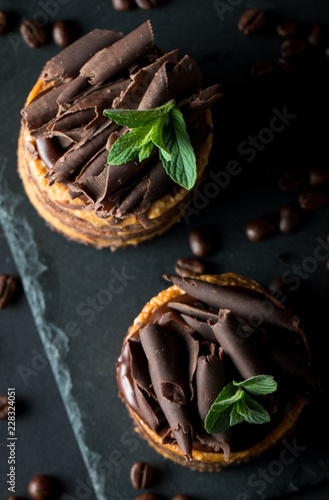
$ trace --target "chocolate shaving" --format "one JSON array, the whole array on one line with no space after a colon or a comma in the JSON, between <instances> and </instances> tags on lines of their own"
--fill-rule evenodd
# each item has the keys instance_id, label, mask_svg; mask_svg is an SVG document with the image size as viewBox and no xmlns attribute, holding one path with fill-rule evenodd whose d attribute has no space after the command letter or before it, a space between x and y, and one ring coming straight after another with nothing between
<instances>
[{"instance_id":1,"label":"chocolate shaving","mask_svg":"<svg viewBox=\"0 0 329 500\"><path fill-rule=\"evenodd\" d=\"M298 331L300 321L298 317L275 304L272 300L261 293L251 289L237 286L221 286L195 279L196 278L183 278L170 274L164 276L164 278L171 281L181 289L193 297L213 307L217 308L230 309L235 315L243 317L251 326L258 326L264 324L271 324L292 331Z\"/></svg>"},{"instance_id":2,"label":"chocolate shaving","mask_svg":"<svg viewBox=\"0 0 329 500\"><path fill-rule=\"evenodd\" d=\"M158 71L154 76L152 81L146 91L138 107L139 110L146 110L155 108L163 104L168 100L167 97L168 80L166 68L166 62Z\"/></svg>"},{"instance_id":3,"label":"chocolate shaving","mask_svg":"<svg viewBox=\"0 0 329 500\"><path fill-rule=\"evenodd\" d=\"M52 139L36 139L36 143L38 150L39 156L50 169L54 167L55 164L58 160L64 153L63 149L59 146L57 142Z\"/></svg>"},{"instance_id":4,"label":"chocolate shaving","mask_svg":"<svg viewBox=\"0 0 329 500\"><path fill-rule=\"evenodd\" d=\"M205 322L209 320L216 321L218 320L218 315L210 312L204 309L199 308L193 305L182 302L176 302L172 301L168 303L168 307L176 310L184 314Z\"/></svg>"},{"instance_id":5,"label":"chocolate shaving","mask_svg":"<svg viewBox=\"0 0 329 500\"><path fill-rule=\"evenodd\" d=\"M199 93L188 98L179 103L179 107L183 114L186 124L188 125L197 119L209 108L223 97L222 88L221 84L217 84L200 91Z\"/></svg>"},{"instance_id":6,"label":"chocolate shaving","mask_svg":"<svg viewBox=\"0 0 329 500\"><path fill-rule=\"evenodd\" d=\"M241 325L230 310L225 309L219 311L219 317L217 323L209 322L212 328L215 336L226 354L230 357L243 379L246 379L269 372L265 369L250 339L240 335Z\"/></svg>"},{"instance_id":7,"label":"chocolate shaving","mask_svg":"<svg viewBox=\"0 0 329 500\"><path fill-rule=\"evenodd\" d=\"M130 339L128 341L129 347L130 363L131 369L131 373L133 378L136 382L139 387L143 390L151 397L155 397L154 391L153 391L150 377L147 365L147 360L144 352L142 348L140 343Z\"/></svg>"},{"instance_id":8,"label":"chocolate shaving","mask_svg":"<svg viewBox=\"0 0 329 500\"><path fill-rule=\"evenodd\" d=\"M211 327L207 322L201 321L193 317L183 314L181 314L182 317L187 324L197 332L205 339L210 341L214 341L215 337Z\"/></svg>"},{"instance_id":9,"label":"chocolate shaving","mask_svg":"<svg viewBox=\"0 0 329 500\"><path fill-rule=\"evenodd\" d=\"M192 92L198 92L202 84L203 78L198 64L189 55L185 55L173 69L169 72L168 77L168 100L173 99L178 99L183 93Z\"/></svg>"}]
</instances>

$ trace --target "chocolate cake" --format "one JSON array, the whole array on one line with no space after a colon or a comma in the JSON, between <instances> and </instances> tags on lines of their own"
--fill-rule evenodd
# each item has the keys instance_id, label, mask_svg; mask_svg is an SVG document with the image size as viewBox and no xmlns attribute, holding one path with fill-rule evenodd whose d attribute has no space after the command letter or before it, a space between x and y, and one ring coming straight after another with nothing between
<instances>
[{"instance_id":1,"label":"chocolate cake","mask_svg":"<svg viewBox=\"0 0 329 500\"><path fill-rule=\"evenodd\" d=\"M175 284L148 302L130 328L117 363L117 379L120 397L125 403L138 432L162 455L176 462L201 471L217 471L228 465L239 464L259 455L282 441L293 429L311 393L318 389L318 377L312 368L308 345L300 320L254 281L230 273L220 276L208 275L185 279L172 274L164 277ZM205 422L218 397L229 385L249 383L265 376L276 384L276 390L255 397L257 407L261 404L268 418L265 422L236 420L221 432L207 432Z\"/></svg>"},{"instance_id":2,"label":"chocolate cake","mask_svg":"<svg viewBox=\"0 0 329 500\"><path fill-rule=\"evenodd\" d=\"M181 218L205 176L212 142L212 120L209 108L222 96L220 84L202 90L202 75L196 62L188 54L179 60L177 50L165 53L156 47L151 23L147 21L128 35L108 30L95 29L72 44L47 62L22 111L22 123L18 151L19 172L29 198L39 213L53 229L73 240L100 248L107 247L113 249L127 245L135 245L165 231ZM127 133L127 129L102 115L105 109L151 110L170 101L174 102L182 113L196 157L197 177L193 188L188 190L173 182L164 169L156 149L143 161L131 161L121 165L107 164L109 151L117 139Z\"/></svg>"}]
</instances>

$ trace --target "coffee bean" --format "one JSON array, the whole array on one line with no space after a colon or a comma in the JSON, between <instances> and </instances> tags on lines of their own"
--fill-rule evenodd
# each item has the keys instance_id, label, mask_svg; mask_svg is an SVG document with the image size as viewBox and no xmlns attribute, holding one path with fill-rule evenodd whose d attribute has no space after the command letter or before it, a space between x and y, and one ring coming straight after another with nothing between
<instances>
[{"instance_id":1,"label":"coffee bean","mask_svg":"<svg viewBox=\"0 0 329 500\"><path fill-rule=\"evenodd\" d=\"M314 25L308 37L308 41L313 47L318 48L325 43L326 39L325 33L322 27L318 25Z\"/></svg>"},{"instance_id":2,"label":"coffee bean","mask_svg":"<svg viewBox=\"0 0 329 500\"><path fill-rule=\"evenodd\" d=\"M291 233L295 232L298 227L299 223L299 211L297 206L293 204L287 204L281 207L280 214L279 226L282 233Z\"/></svg>"},{"instance_id":3,"label":"coffee bean","mask_svg":"<svg viewBox=\"0 0 329 500\"><path fill-rule=\"evenodd\" d=\"M312 167L310 171L310 184L313 186L317 186L324 183L329 182L329 169L328 169L323 166L318 166L316 167Z\"/></svg>"},{"instance_id":4,"label":"coffee bean","mask_svg":"<svg viewBox=\"0 0 329 500\"><path fill-rule=\"evenodd\" d=\"M290 286L286 283L284 279L280 276L273 279L269 285L268 289L272 296L283 303L284 303L292 291Z\"/></svg>"},{"instance_id":5,"label":"coffee bean","mask_svg":"<svg viewBox=\"0 0 329 500\"><path fill-rule=\"evenodd\" d=\"M289 73L295 71L295 66L292 64L291 59L287 59L287 58L282 57L277 60L277 66L282 70Z\"/></svg>"},{"instance_id":6,"label":"coffee bean","mask_svg":"<svg viewBox=\"0 0 329 500\"><path fill-rule=\"evenodd\" d=\"M137 461L132 467L130 473L130 478L133 486L137 489L144 489L148 487L151 483L153 478L153 471L152 467L148 464L141 461Z\"/></svg>"},{"instance_id":7,"label":"coffee bean","mask_svg":"<svg viewBox=\"0 0 329 500\"><path fill-rule=\"evenodd\" d=\"M147 10L152 8L156 6L157 4L157 0L135 0L138 7L139 7L142 9Z\"/></svg>"},{"instance_id":8,"label":"coffee bean","mask_svg":"<svg viewBox=\"0 0 329 500\"><path fill-rule=\"evenodd\" d=\"M41 27L38 23L31 19L27 19L22 21L20 25L20 31L23 38L27 45L32 48L35 49L42 46L46 43L47 39L46 33L43 27Z\"/></svg>"},{"instance_id":9,"label":"coffee bean","mask_svg":"<svg viewBox=\"0 0 329 500\"><path fill-rule=\"evenodd\" d=\"M6 308L11 302L14 296L17 287L17 283L14 277L9 275L3 274L4 275L0 275L0 310Z\"/></svg>"},{"instance_id":10,"label":"coffee bean","mask_svg":"<svg viewBox=\"0 0 329 500\"><path fill-rule=\"evenodd\" d=\"M119 11L128 11L132 9L133 8L132 1L130 0L112 0L113 8Z\"/></svg>"},{"instance_id":11,"label":"coffee bean","mask_svg":"<svg viewBox=\"0 0 329 500\"><path fill-rule=\"evenodd\" d=\"M311 188L304 191L300 194L298 200L301 207L305 210L315 210L321 208L327 204L329 200L328 195L326 191L314 188Z\"/></svg>"},{"instance_id":12,"label":"coffee bean","mask_svg":"<svg viewBox=\"0 0 329 500\"><path fill-rule=\"evenodd\" d=\"M270 216L265 216L257 219L248 224L246 228L246 234L249 240L255 242L261 241L275 232L276 232L278 224L277 223L277 217L273 215L268 215Z\"/></svg>"},{"instance_id":13,"label":"coffee bean","mask_svg":"<svg viewBox=\"0 0 329 500\"><path fill-rule=\"evenodd\" d=\"M268 76L273 73L274 69L274 65L271 61L264 60L257 62L251 69L251 73L254 78L264 77Z\"/></svg>"},{"instance_id":14,"label":"coffee bean","mask_svg":"<svg viewBox=\"0 0 329 500\"><path fill-rule=\"evenodd\" d=\"M153 493L144 493L135 498L135 500L161 500L161 497Z\"/></svg>"},{"instance_id":15,"label":"coffee bean","mask_svg":"<svg viewBox=\"0 0 329 500\"><path fill-rule=\"evenodd\" d=\"M281 51L282 57L286 58L290 58L299 57L303 55L305 51L306 47L306 45L304 41L300 39L289 38L285 40L284 40L281 47Z\"/></svg>"},{"instance_id":16,"label":"coffee bean","mask_svg":"<svg viewBox=\"0 0 329 500\"><path fill-rule=\"evenodd\" d=\"M189 242L191 250L194 255L198 257L205 257L209 255L213 250L213 246L210 241L202 231L197 229L193 229L189 235Z\"/></svg>"},{"instance_id":17,"label":"coffee bean","mask_svg":"<svg viewBox=\"0 0 329 500\"><path fill-rule=\"evenodd\" d=\"M174 500L193 500L190 496L183 494L177 494L171 499Z\"/></svg>"},{"instance_id":18,"label":"coffee bean","mask_svg":"<svg viewBox=\"0 0 329 500\"><path fill-rule=\"evenodd\" d=\"M48 477L44 475L38 475L30 480L28 487L28 492L30 496L33 500L45 500L49 498L53 493L53 487L52 480Z\"/></svg>"},{"instance_id":19,"label":"coffee bean","mask_svg":"<svg viewBox=\"0 0 329 500\"><path fill-rule=\"evenodd\" d=\"M190 258L181 258L179 259L178 259L175 265L175 271L179 276L183 277L187 277L204 274L205 270L205 267L203 263L196 259Z\"/></svg>"},{"instance_id":20,"label":"coffee bean","mask_svg":"<svg viewBox=\"0 0 329 500\"><path fill-rule=\"evenodd\" d=\"M21 497L19 497L15 495L14 496L10 496L8 500L23 500L23 498Z\"/></svg>"},{"instance_id":21,"label":"coffee bean","mask_svg":"<svg viewBox=\"0 0 329 500\"><path fill-rule=\"evenodd\" d=\"M0 36L3 35L6 29L7 25L7 16L5 12L1 10L0 11Z\"/></svg>"},{"instance_id":22,"label":"coffee bean","mask_svg":"<svg viewBox=\"0 0 329 500\"><path fill-rule=\"evenodd\" d=\"M68 23L62 20L55 22L52 29L52 37L54 42L60 47L64 48L66 47L71 43L72 39L72 32L70 28Z\"/></svg>"},{"instance_id":23,"label":"coffee bean","mask_svg":"<svg viewBox=\"0 0 329 500\"><path fill-rule=\"evenodd\" d=\"M306 178L304 174L300 172L286 172L286 173L282 175L279 179L278 184L279 188L283 191L291 191L298 188L299 187L305 182Z\"/></svg>"},{"instance_id":24,"label":"coffee bean","mask_svg":"<svg viewBox=\"0 0 329 500\"><path fill-rule=\"evenodd\" d=\"M4 420L7 419L8 415L8 396L6 395L1 395L0 398L0 420Z\"/></svg>"},{"instance_id":25,"label":"coffee bean","mask_svg":"<svg viewBox=\"0 0 329 500\"><path fill-rule=\"evenodd\" d=\"M239 18L238 27L240 31L247 35L253 34L261 28L265 24L266 18L265 12L256 7L243 12L245 13Z\"/></svg>"},{"instance_id":26,"label":"coffee bean","mask_svg":"<svg viewBox=\"0 0 329 500\"><path fill-rule=\"evenodd\" d=\"M300 30L300 26L299 23L290 20L286 20L277 25L277 32L281 37L288 38L297 35Z\"/></svg>"}]
</instances>

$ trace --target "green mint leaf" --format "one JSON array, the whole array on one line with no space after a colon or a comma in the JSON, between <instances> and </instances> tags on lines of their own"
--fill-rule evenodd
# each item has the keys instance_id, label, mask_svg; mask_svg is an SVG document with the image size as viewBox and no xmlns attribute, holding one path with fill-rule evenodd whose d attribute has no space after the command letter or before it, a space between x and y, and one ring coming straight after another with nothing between
<instances>
[{"instance_id":1,"label":"green mint leaf","mask_svg":"<svg viewBox=\"0 0 329 500\"><path fill-rule=\"evenodd\" d=\"M143 145L141 145L138 156L139 162L141 162L146 159L150 156L154 148L154 146L153 142L148 142L147 144Z\"/></svg>"},{"instance_id":2,"label":"green mint leaf","mask_svg":"<svg viewBox=\"0 0 329 500\"><path fill-rule=\"evenodd\" d=\"M231 382L224 387L216 399L213 404L217 404L226 400L228 400L233 397L236 393L237 392L237 388L235 387L234 386L232 382Z\"/></svg>"},{"instance_id":3,"label":"green mint leaf","mask_svg":"<svg viewBox=\"0 0 329 500\"><path fill-rule=\"evenodd\" d=\"M169 102L164 105L150 110L116 110L112 109L103 111L103 115L112 120L118 124L124 126L128 128L136 128L146 124L152 122L156 121L160 116L167 115L174 106L174 102Z\"/></svg>"},{"instance_id":4,"label":"green mint leaf","mask_svg":"<svg viewBox=\"0 0 329 500\"><path fill-rule=\"evenodd\" d=\"M134 129L120 137L115 141L111 148L109 152L107 163L114 165L120 165L136 159L141 148L141 143L146 135L147 135L151 127L150 125L146 125Z\"/></svg>"},{"instance_id":5,"label":"green mint leaf","mask_svg":"<svg viewBox=\"0 0 329 500\"><path fill-rule=\"evenodd\" d=\"M249 392L254 395L264 395L272 393L277 390L277 384L273 376L267 375L260 375L253 377L240 382L233 381L234 386L241 387Z\"/></svg>"},{"instance_id":6,"label":"green mint leaf","mask_svg":"<svg viewBox=\"0 0 329 500\"><path fill-rule=\"evenodd\" d=\"M243 422L244 418L238 411L238 404L240 402L237 402L237 403L232 405L232 408L230 414L230 425L231 427L238 424Z\"/></svg>"},{"instance_id":7,"label":"green mint leaf","mask_svg":"<svg viewBox=\"0 0 329 500\"><path fill-rule=\"evenodd\" d=\"M214 409L216 409L221 406L224 405L228 405L232 404L236 402L243 397L244 393L243 389L238 389L235 393L235 394L230 397L226 397L222 395L222 391L219 396L213 404Z\"/></svg>"},{"instance_id":8,"label":"green mint leaf","mask_svg":"<svg viewBox=\"0 0 329 500\"><path fill-rule=\"evenodd\" d=\"M245 393L243 398L237 402L237 409L239 414L243 416L244 420L251 424L262 424L266 423L270 421L270 416L263 406L261 405L255 400L247 394Z\"/></svg>"},{"instance_id":9,"label":"green mint leaf","mask_svg":"<svg viewBox=\"0 0 329 500\"><path fill-rule=\"evenodd\" d=\"M172 157L170 153L167 149L164 143L163 136L163 131L165 123L167 119L167 116L161 116L154 124L152 128L152 140L153 142L161 151L162 156L167 160L165 161L169 161L173 158Z\"/></svg>"},{"instance_id":10,"label":"green mint leaf","mask_svg":"<svg viewBox=\"0 0 329 500\"><path fill-rule=\"evenodd\" d=\"M225 409L223 406L223 411L219 412L214 411L210 409L207 415L204 426L207 433L212 434L217 434L226 431L230 426L230 421L231 405L228 405Z\"/></svg>"},{"instance_id":11,"label":"green mint leaf","mask_svg":"<svg viewBox=\"0 0 329 500\"><path fill-rule=\"evenodd\" d=\"M163 131L164 143L167 149L172 155L171 161L168 161L160 148L160 157L167 173L172 179L176 183L188 190L190 190L195 184L197 177L197 172L196 159L190 139L186 129L186 125L182 113L178 108L175 107L170 110L169 118L166 122Z\"/></svg>"}]
</instances>

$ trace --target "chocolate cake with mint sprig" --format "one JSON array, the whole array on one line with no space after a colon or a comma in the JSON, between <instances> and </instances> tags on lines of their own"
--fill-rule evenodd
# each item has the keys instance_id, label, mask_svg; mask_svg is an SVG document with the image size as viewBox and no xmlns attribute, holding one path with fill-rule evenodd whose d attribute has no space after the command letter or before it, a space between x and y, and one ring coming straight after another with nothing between
<instances>
[{"instance_id":1,"label":"chocolate cake with mint sprig","mask_svg":"<svg viewBox=\"0 0 329 500\"><path fill-rule=\"evenodd\" d=\"M293 429L311 393L318 390L320 380L312 367L308 345L300 320L254 281L230 273L219 276L208 275L185 279L172 274L164 277L175 284L147 303L130 328L117 363L117 379L120 397L125 403L138 432L162 455L176 462L201 471L217 471L228 465L238 464L260 455L282 441Z\"/></svg>"},{"instance_id":2,"label":"chocolate cake with mint sprig","mask_svg":"<svg viewBox=\"0 0 329 500\"><path fill-rule=\"evenodd\" d=\"M128 35L108 30L94 30L78 40L47 62L22 111L22 125L18 150L19 171L29 198L39 213L53 229L62 233L70 239L100 248L107 247L113 249L130 244L135 245L165 231L181 218L205 176L212 140L212 121L209 107L222 97L220 84L202 90L202 75L196 62L188 54L179 60L177 49L166 54L156 47L151 23L147 21ZM111 148L126 144L127 136L132 137L137 129L120 125L119 112L134 112L143 117L147 111L160 108L167 103L172 103L172 108L155 134L157 121L131 147L136 154L130 161L123 155L121 164L111 159ZM103 114L107 109L109 113L116 111L116 121ZM175 127L174 115L184 122ZM186 146L191 156L183 155Z\"/></svg>"}]
</instances>

